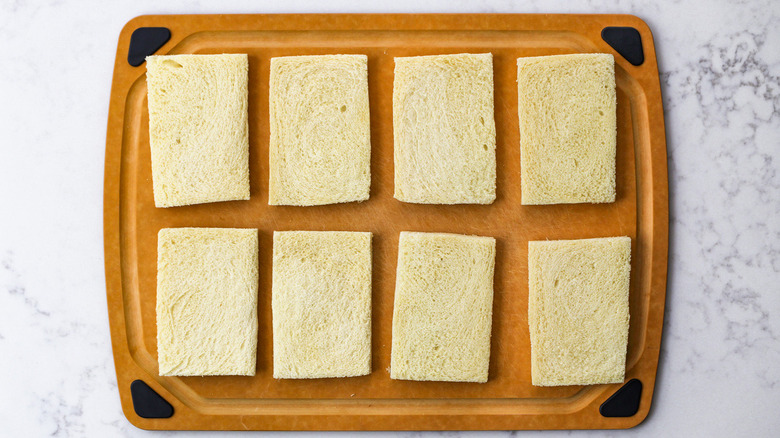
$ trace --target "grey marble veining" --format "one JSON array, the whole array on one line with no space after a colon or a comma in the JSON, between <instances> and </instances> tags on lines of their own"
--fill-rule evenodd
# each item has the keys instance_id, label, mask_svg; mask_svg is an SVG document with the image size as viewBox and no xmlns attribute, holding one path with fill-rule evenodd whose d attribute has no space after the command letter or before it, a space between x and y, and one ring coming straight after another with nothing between
<instances>
[{"instance_id":1,"label":"grey marble veining","mask_svg":"<svg viewBox=\"0 0 780 438\"><path fill-rule=\"evenodd\" d=\"M400 1L380 7L362 1L338 0L329 3L300 1L259 3L225 0L213 5L186 0L162 6L152 0L119 3L11 0L0 2L0 35L3 64L0 74L0 298L0 436L150 436L126 422L119 406L107 321L102 252L102 180L106 119L117 36L123 24L136 15L151 13L282 12L513 12L631 13L643 18L654 32L664 99L670 185L670 246L667 308L660 367L652 411L645 423L629 431L552 431L542 435L775 436L780 427L780 256L780 2L769 0L741 1L588 1L576 3L563 1ZM376 436L429 437L534 435L538 432L411 433L372 433ZM234 436L227 433L202 433L197 436Z\"/></svg>"},{"instance_id":2,"label":"grey marble veining","mask_svg":"<svg viewBox=\"0 0 780 438\"><path fill-rule=\"evenodd\" d=\"M6 292L12 296L17 296L30 313L37 316L50 317L51 313L42 309L37 299L28 296L25 288L20 281L20 276L15 269L13 263L12 253L10 251L0 264L3 269L4 276L7 277L5 288Z\"/></svg>"}]
</instances>

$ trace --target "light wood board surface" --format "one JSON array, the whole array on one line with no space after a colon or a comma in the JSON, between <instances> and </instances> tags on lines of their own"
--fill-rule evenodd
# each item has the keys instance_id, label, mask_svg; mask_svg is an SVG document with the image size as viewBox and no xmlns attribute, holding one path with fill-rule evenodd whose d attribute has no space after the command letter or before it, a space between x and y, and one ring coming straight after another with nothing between
<instances>
[{"instance_id":1,"label":"light wood board surface","mask_svg":"<svg viewBox=\"0 0 780 438\"><path fill-rule=\"evenodd\" d=\"M144 429L385 430L628 428L645 419L651 405L660 345L666 286L668 234L668 196L665 134L657 65L652 35L646 24L634 16L616 15L173 15L136 17L126 25L119 37L109 112L105 170L104 207L105 261L109 316L119 392L124 412L131 423ZM156 54L193 53L249 53L249 121L251 200L155 209L152 190L145 66L133 67L126 62L130 36L137 27L166 26L173 36ZM606 385L541 388L530 385L530 344L527 320L527 241L619 236L632 237L630 325L626 381L636 377L645 385L638 414L625 418L602 418L598 407L622 385ZM393 199L392 95L394 56L493 52L497 141L497 200L491 205L408 205ZM372 176L370 199L365 202L312 207L268 206L268 86L270 57L338 53L367 54L371 114ZM159 377L156 358L156 284L157 232L163 227L258 227L260 239L259 333L256 377ZM497 241L494 308L489 380L486 384L397 381L389 379L392 312L399 231L431 231L494 236ZM276 230L344 230L373 232L372 374L345 379L279 380L272 379L271 265L272 233ZM520 205L520 142L517 115L516 57L593 52L615 54L617 91L617 198L615 203L538 206ZM600 31L607 26L632 26L641 33L646 62L634 67L602 40ZM168 419L144 419L134 413L129 383L142 379L174 406L175 414Z\"/></svg>"}]
</instances>

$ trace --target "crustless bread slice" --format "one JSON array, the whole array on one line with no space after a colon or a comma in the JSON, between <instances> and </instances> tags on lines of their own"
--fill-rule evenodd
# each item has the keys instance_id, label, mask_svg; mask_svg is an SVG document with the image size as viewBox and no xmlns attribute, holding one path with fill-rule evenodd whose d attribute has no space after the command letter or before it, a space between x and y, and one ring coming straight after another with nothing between
<instances>
[{"instance_id":1,"label":"crustless bread slice","mask_svg":"<svg viewBox=\"0 0 780 438\"><path fill-rule=\"evenodd\" d=\"M150 139L152 163L152 179L156 207L167 207L232 200L245 200L250 198L248 155L248 60L245 54L227 54L223 55L184 55L150 56L146 57Z\"/></svg>"},{"instance_id":2,"label":"crustless bread slice","mask_svg":"<svg viewBox=\"0 0 780 438\"><path fill-rule=\"evenodd\" d=\"M575 54L554 56L518 58L518 109L520 128L521 164L521 192L523 204L597 203L615 202L616 120L616 101L614 59L610 54Z\"/></svg>"},{"instance_id":3,"label":"crustless bread slice","mask_svg":"<svg viewBox=\"0 0 780 438\"><path fill-rule=\"evenodd\" d=\"M492 320L493 280L495 257L495 239L486 237L431 233L402 232L400 236L392 333L391 374L392 379L468 382L487 382L488 376Z\"/></svg>"},{"instance_id":4,"label":"crustless bread slice","mask_svg":"<svg viewBox=\"0 0 780 438\"><path fill-rule=\"evenodd\" d=\"M336 232L288 231L274 233L272 295L274 377L278 379L301 379L357 376L369 374L371 369L371 232Z\"/></svg>"},{"instance_id":5,"label":"crustless bread slice","mask_svg":"<svg viewBox=\"0 0 780 438\"><path fill-rule=\"evenodd\" d=\"M581 385L605 383L619 383L624 381L629 321L629 285L631 242L629 237L616 237L578 240L529 241L529 324L530 328L532 383L538 386Z\"/></svg>"},{"instance_id":6,"label":"crustless bread slice","mask_svg":"<svg viewBox=\"0 0 780 438\"><path fill-rule=\"evenodd\" d=\"M159 374L165 376L255 375L257 336L258 252L258 233L255 229L183 228L160 229L158 236L157 311L157 333Z\"/></svg>"},{"instance_id":7,"label":"crustless bread slice","mask_svg":"<svg viewBox=\"0 0 780 438\"><path fill-rule=\"evenodd\" d=\"M370 125L367 74L367 57L363 55L324 55L320 56L300 56L272 58L270 78L270 136L269 157L270 161L269 204L307 206L368 200L370 183Z\"/></svg>"},{"instance_id":8,"label":"crustless bread slice","mask_svg":"<svg viewBox=\"0 0 780 438\"><path fill-rule=\"evenodd\" d=\"M427 204L491 204L496 198L496 132L494 118L493 71L492 54L486 53L395 58L395 73L393 93L393 110L395 198L404 202Z\"/></svg>"}]
</instances>

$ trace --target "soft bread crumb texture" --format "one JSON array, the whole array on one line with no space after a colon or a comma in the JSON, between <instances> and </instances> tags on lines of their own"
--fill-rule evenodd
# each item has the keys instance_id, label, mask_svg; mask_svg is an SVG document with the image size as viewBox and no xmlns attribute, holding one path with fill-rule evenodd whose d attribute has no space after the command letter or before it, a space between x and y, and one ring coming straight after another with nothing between
<instances>
[{"instance_id":1,"label":"soft bread crumb texture","mask_svg":"<svg viewBox=\"0 0 780 438\"><path fill-rule=\"evenodd\" d=\"M272 293L274 379L303 379L360 376L371 372L371 292L372 270L371 232L338 232L286 231L274 233Z\"/></svg>"},{"instance_id":2,"label":"soft bread crumb texture","mask_svg":"<svg viewBox=\"0 0 780 438\"><path fill-rule=\"evenodd\" d=\"M257 338L258 252L258 233L255 229L185 228L160 229L158 236L157 311L157 343L159 370L160 376L255 375Z\"/></svg>"},{"instance_id":3,"label":"soft bread crumb texture","mask_svg":"<svg viewBox=\"0 0 780 438\"><path fill-rule=\"evenodd\" d=\"M180 55L150 56L146 58L150 139L154 198L156 207L166 207L234 200L248 200L250 195L248 156L248 59L246 54L225 54L221 55Z\"/></svg>"},{"instance_id":4,"label":"soft bread crumb texture","mask_svg":"<svg viewBox=\"0 0 780 438\"><path fill-rule=\"evenodd\" d=\"M369 199L370 181L370 126L366 55L323 55L319 56L300 56L271 58L271 65L269 99L270 123L270 157L269 204L306 206L361 201Z\"/></svg>"},{"instance_id":5,"label":"soft bread crumb texture","mask_svg":"<svg viewBox=\"0 0 780 438\"><path fill-rule=\"evenodd\" d=\"M611 54L574 54L570 55L518 58L517 63L518 101L521 153L521 186L522 204L607 203L615 201L616 119L616 98L614 60Z\"/></svg>"},{"instance_id":6,"label":"soft bread crumb texture","mask_svg":"<svg viewBox=\"0 0 780 438\"><path fill-rule=\"evenodd\" d=\"M494 117L493 62L492 53L406 57L395 58L395 72L393 94L393 110L395 198L404 202L426 204L491 204L496 198L496 131Z\"/></svg>"},{"instance_id":7,"label":"soft bread crumb texture","mask_svg":"<svg viewBox=\"0 0 780 438\"><path fill-rule=\"evenodd\" d=\"M631 243L630 237L615 237L578 240L529 241L529 318L531 349L532 384L538 386L583 385L624 382L629 324L629 286Z\"/></svg>"},{"instance_id":8,"label":"soft bread crumb texture","mask_svg":"<svg viewBox=\"0 0 780 438\"><path fill-rule=\"evenodd\" d=\"M488 378L492 321L493 281L495 258L495 238L433 233L401 232L400 239L392 330L391 379L464 382L486 382Z\"/></svg>"}]
</instances>

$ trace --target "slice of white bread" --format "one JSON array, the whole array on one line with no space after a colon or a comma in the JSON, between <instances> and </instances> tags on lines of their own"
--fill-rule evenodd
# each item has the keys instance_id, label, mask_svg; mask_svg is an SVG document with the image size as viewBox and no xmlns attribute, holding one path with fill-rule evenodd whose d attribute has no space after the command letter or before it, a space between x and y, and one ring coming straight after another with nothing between
<instances>
[{"instance_id":1,"label":"slice of white bread","mask_svg":"<svg viewBox=\"0 0 780 438\"><path fill-rule=\"evenodd\" d=\"M528 312L530 329L532 384L539 386L582 385L624 382L629 320L629 287L631 240L627 237L615 237L579 240L529 241L529 301Z\"/></svg>"},{"instance_id":2,"label":"slice of white bread","mask_svg":"<svg viewBox=\"0 0 780 438\"><path fill-rule=\"evenodd\" d=\"M488 378L492 321L493 281L495 258L495 238L433 233L401 232L400 237L392 332L391 379L466 382L486 382Z\"/></svg>"},{"instance_id":3,"label":"slice of white bread","mask_svg":"<svg viewBox=\"0 0 780 438\"><path fill-rule=\"evenodd\" d=\"M409 57L395 58L395 73L393 95L393 110L395 198L404 202L427 204L491 204L496 198L496 131L494 119L494 101L492 53Z\"/></svg>"},{"instance_id":4,"label":"slice of white bread","mask_svg":"<svg viewBox=\"0 0 780 438\"><path fill-rule=\"evenodd\" d=\"M297 56L271 58L269 99L270 129L269 159L270 163L269 205L288 205L307 206L368 200L370 184L370 127L366 55L324 55L320 56Z\"/></svg>"},{"instance_id":5,"label":"slice of white bread","mask_svg":"<svg viewBox=\"0 0 780 438\"><path fill-rule=\"evenodd\" d=\"M160 376L255 375L257 338L258 252L258 233L256 229L194 228L162 228L158 235L157 312L157 343L159 370Z\"/></svg>"},{"instance_id":6,"label":"slice of white bread","mask_svg":"<svg viewBox=\"0 0 780 438\"><path fill-rule=\"evenodd\" d=\"M220 55L182 55L150 56L146 58L150 139L154 199L157 207L168 207L222 201L250 199L248 156L248 60L246 54L224 54Z\"/></svg>"},{"instance_id":7,"label":"slice of white bread","mask_svg":"<svg viewBox=\"0 0 780 438\"><path fill-rule=\"evenodd\" d=\"M616 119L616 100L614 58L609 54L575 54L567 55L518 58L518 108L521 143L521 186L522 204L607 203L615 201Z\"/></svg>"},{"instance_id":8,"label":"slice of white bread","mask_svg":"<svg viewBox=\"0 0 780 438\"><path fill-rule=\"evenodd\" d=\"M371 291L372 271L371 232L334 232L288 231L274 233L272 292L273 334L273 374L276 379L302 379L359 376L369 374L371 370Z\"/></svg>"}]
</instances>

